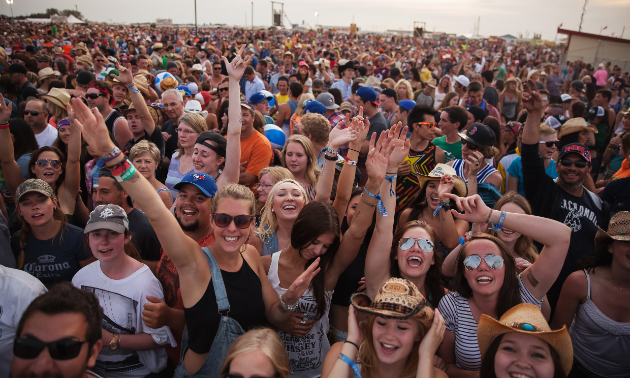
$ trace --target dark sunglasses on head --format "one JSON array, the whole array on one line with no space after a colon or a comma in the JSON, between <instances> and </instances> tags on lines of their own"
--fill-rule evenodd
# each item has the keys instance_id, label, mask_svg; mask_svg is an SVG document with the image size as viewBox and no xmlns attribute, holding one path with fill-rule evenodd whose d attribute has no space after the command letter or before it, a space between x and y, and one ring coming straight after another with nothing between
<instances>
[{"instance_id":1,"label":"dark sunglasses on head","mask_svg":"<svg viewBox=\"0 0 630 378\"><path fill-rule=\"evenodd\" d=\"M52 168L56 169L60 167L60 161L56 159L39 159L36 161L36 165L41 168L45 168L46 167L50 164Z\"/></svg>"},{"instance_id":2,"label":"dark sunglasses on head","mask_svg":"<svg viewBox=\"0 0 630 378\"><path fill-rule=\"evenodd\" d=\"M218 88L219 93L220 92L227 91L229 90L229 87L225 87L223 88Z\"/></svg>"},{"instance_id":3,"label":"dark sunglasses on head","mask_svg":"<svg viewBox=\"0 0 630 378\"><path fill-rule=\"evenodd\" d=\"M221 228L227 228L234 220L234 223L237 228L244 229L248 228L250 225L253 217L248 215L239 215L232 217L231 215L222 213L223 214L213 214L214 221L217 226Z\"/></svg>"},{"instance_id":4,"label":"dark sunglasses on head","mask_svg":"<svg viewBox=\"0 0 630 378\"><path fill-rule=\"evenodd\" d=\"M471 142L462 140L462 144L466 146L469 150L471 150L475 151L480 149L481 148L477 145Z\"/></svg>"},{"instance_id":5,"label":"dark sunglasses on head","mask_svg":"<svg viewBox=\"0 0 630 378\"><path fill-rule=\"evenodd\" d=\"M539 144L544 144L547 146L545 147L551 148L555 146L557 148L559 147L560 141L540 141Z\"/></svg>"},{"instance_id":6,"label":"dark sunglasses on head","mask_svg":"<svg viewBox=\"0 0 630 378\"><path fill-rule=\"evenodd\" d=\"M402 251L406 251L410 249L417 243L418 247L422 250L427 253L431 253L434 249L434 245L432 241L422 238L417 238L419 239L409 237L405 237L400 239L399 243L399 247Z\"/></svg>"},{"instance_id":7,"label":"dark sunglasses on head","mask_svg":"<svg viewBox=\"0 0 630 378\"><path fill-rule=\"evenodd\" d=\"M483 258L488 266L494 270L497 270L502 268L504 261L502 257L498 255L494 254L489 254ZM479 255L469 255L464 261L464 266L467 270L472 271L476 270L480 266L482 259Z\"/></svg>"},{"instance_id":8,"label":"dark sunglasses on head","mask_svg":"<svg viewBox=\"0 0 630 378\"><path fill-rule=\"evenodd\" d=\"M35 117L37 116L42 112L34 111L24 110L24 115L29 115L30 113L30 115Z\"/></svg>"},{"instance_id":9,"label":"dark sunglasses on head","mask_svg":"<svg viewBox=\"0 0 630 378\"><path fill-rule=\"evenodd\" d=\"M101 93L98 94L94 93L87 93L89 94L85 94L85 97L92 100L96 100L98 97L103 96L105 95Z\"/></svg>"},{"instance_id":10,"label":"dark sunglasses on head","mask_svg":"<svg viewBox=\"0 0 630 378\"><path fill-rule=\"evenodd\" d=\"M585 161L574 161L566 159L564 159L560 161L560 164L565 167L570 167L573 165L574 165L578 168L584 168L587 166L587 162Z\"/></svg>"},{"instance_id":11,"label":"dark sunglasses on head","mask_svg":"<svg viewBox=\"0 0 630 378\"><path fill-rule=\"evenodd\" d=\"M48 348L48 351L51 358L55 360L68 360L76 358L80 354L82 345L88 341L80 341L69 338L62 339L47 343L44 342L34 337L21 337L14 340L13 350L14 356L23 359L33 359L39 356L44 348Z\"/></svg>"}]
</instances>

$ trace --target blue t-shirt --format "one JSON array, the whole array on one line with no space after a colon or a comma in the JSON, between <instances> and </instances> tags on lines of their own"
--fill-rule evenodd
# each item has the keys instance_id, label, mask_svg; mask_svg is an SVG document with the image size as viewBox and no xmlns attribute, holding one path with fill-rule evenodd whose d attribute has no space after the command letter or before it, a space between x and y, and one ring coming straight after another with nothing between
<instances>
[{"instance_id":1,"label":"blue t-shirt","mask_svg":"<svg viewBox=\"0 0 630 378\"><path fill-rule=\"evenodd\" d=\"M520 195L525 196L523 184L523 177L522 168L521 155L515 159L507 170L509 174L517 178L518 178L518 189L517 191ZM557 179L558 175L556 171L556 163L552 158L549 166L545 170L546 174L553 179Z\"/></svg>"}]
</instances>

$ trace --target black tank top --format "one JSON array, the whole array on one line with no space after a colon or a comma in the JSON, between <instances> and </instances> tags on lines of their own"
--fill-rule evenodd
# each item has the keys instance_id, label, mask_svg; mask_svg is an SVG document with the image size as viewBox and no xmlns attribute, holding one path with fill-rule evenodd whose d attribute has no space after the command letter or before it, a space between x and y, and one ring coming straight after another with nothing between
<instances>
[{"instance_id":1,"label":"black tank top","mask_svg":"<svg viewBox=\"0 0 630 378\"><path fill-rule=\"evenodd\" d=\"M114 109L106 118L104 121L109 131L114 138L114 141L116 136L115 133L114 126L116 122L119 118L124 118L121 113Z\"/></svg>"},{"instance_id":2,"label":"black tank top","mask_svg":"<svg viewBox=\"0 0 630 378\"><path fill-rule=\"evenodd\" d=\"M231 272L221 271L230 306L229 317L237 321L245 331L265 324L265 307L263 298L261 281L244 258L242 266L238 272ZM197 354L204 354L209 352L219 326L221 317L219 313L213 284L211 279L202 298L191 308L184 308L186 324L188 328L189 342L188 347Z\"/></svg>"},{"instance_id":3,"label":"black tank top","mask_svg":"<svg viewBox=\"0 0 630 378\"><path fill-rule=\"evenodd\" d=\"M365 259L366 261L367 250L371 240L374 229L374 227L370 226L360 247L358 255L355 259L342 273L339 277L331 301L332 304L341 306L348 307L350 303L350 298L353 293L357 292L359 285L359 281L364 277Z\"/></svg>"}]
</instances>

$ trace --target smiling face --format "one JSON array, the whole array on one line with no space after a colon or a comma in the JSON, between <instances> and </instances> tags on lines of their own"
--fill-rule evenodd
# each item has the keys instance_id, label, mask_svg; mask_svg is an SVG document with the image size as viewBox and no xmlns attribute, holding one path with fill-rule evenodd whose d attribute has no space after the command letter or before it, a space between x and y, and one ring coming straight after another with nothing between
<instances>
[{"instance_id":1,"label":"smiling face","mask_svg":"<svg viewBox=\"0 0 630 378\"><path fill-rule=\"evenodd\" d=\"M226 253L239 253L242 245L247 242L250 233L251 225L246 229L242 229L235 226L235 222L233 221L226 227L218 227L213 218L212 223L214 229L215 245L217 245ZM227 214L233 217L240 215L250 215L250 204L245 200L240 200L228 197L220 200L216 207L216 214Z\"/></svg>"},{"instance_id":2,"label":"smiling face","mask_svg":"<svg viewBox=\"0 0 630 378\"><path fill-rule=\"evenodd\" d=\"M559 162L556 164L556 168L558 175L558 179L561 186L568 187L581 186L583 183L586 176L589 172L590 168L588 164L583 168L576 167L574 163L570 166L566 167ZM561 160L569 160L573 162L585 161L584 158L576 153L570 153L563 156Z\"/></svg>"},{"instance_id":3,"label":"smiling face","mask_svg":"<svg viewBox=\"0 0 630 378\"><path fill-rule=\"evenodd\" d=\"M464 275L472 291L481 295L490 295L497 294L503 285L505 273L505 263L501 268L496 270L489 267L484 259L486 255L493 254L503 257L499 248L492 241L485 239L471 240L465 250L465 254L464 258L473 255L477 255L481 258L481 262L477 269L470 271L464 268Z\"/></svg>"},{"instance_id":4,"label":"smiling face","mask_svg":"<svg viewBox=\"0 0 630 378\"><path fill-rule=\"evenodd\" d=\"M180 226L184 232L194 232L198 230L207 228L210 221L212 198L207 196L198 188L194 185L190 184L185 184L180 189L175 202L176 208L176 218Z\"/></svg>"},{"instance_id":5,"label":"smiling face","mask_svg":"<svg viewBox=\"0 0 630 378\"><path fill-rule=\"evenodd\" d=\"M305 198L303 197L302 190L295 184L288 181L277 186L273 193L273 199L271 205L271 209L278 219L283 220L295 220L304 206Z\"/></svg>"},{"instance_id":6,"label":"smiling face","mask_svg":"<svg viewBox=\"0 0 630 378\"><path fill-rule=\"evenodd\" d=\"M198 173L205 173L210 175L215 178L218 173L219 168L225 160L225 158L219 156L217 153L206 146L198 143L196 143L194 147L193 156L192 156L194 167L194 171Z\"/></svg>"},{"instance_id":7,"label":"smiling face","mask_svg":"<svg viewBox=\"0 0 630 378\"><path fill-rule=\"evenodd\" d=\"M507 244L516 241L521 235L521 234L513 231L504 227L502 227L501 231L497 233L497 237ZM521 214L526 214L524 210L521 207L514 203L509 202L502 206L500 210L505 212Z\"/></svg>"},{"instance_id":8,"label":"smiling face","mask_svg":"<svg viewBox=\"0 0 630 378\"><path fill-rule=\"evenodd\" d=\"M286 157L285 158L285 163L287 167L295 177L301 177L307 169L308 157L302 145L296 142L292 142L287 145Z\"/></svg>"},{"instance_id":9,"label":"smiling face","mask_svg":"<svg viewBox=\"0 0 630 378\"><path fill-rule=\"evenodd\" d=\"M551 147L547 147L545 143L539 143L539 152L543 159L551 159L553 154L557 151L557 147L554 145ZM540 141L551 142L553 142L558 141L557 134L545 135L540 134Z\"/></svg>"},{"instance_id":10,"label":"smiling face","mask_svg":"<svg viewBox=\"0 0 630 378\"><path fill-rule=\"evenodd\" d=\"M536 378L553 378L555 369L551 353L550 346L544 341L537 337L517 332L505 333L500 343L495 356L494 369L497 378L529 377Z\"/></svg>"},{"instance_id":11,"label":"smiling face","mask_svg":"<svg viewBox=\"0 0 630 378\"><path fill-rule=\"evenodd\" d=\"M135 168L147 179L154 177L155 171L157 167L157 163L154 159L152 154L146 153L136 157L133 161Z\"/></svg>"},{"instance_id":12,"label":"smiling face","mask_svg":"<svg viewBox=\"0 0 630 378\"><path fill-rule=\"evenodd\" d=\"M50 160L55 160L61 161L59 156L55 152L49 151L44 151L38 155L38 160L43 159L49 160L49 162L45 167L41 167L37 164L31 167L31 171L35 174L36 178L40 179L48 183L51 187L56 188L56 182L63 171L63 169L60 164L53 168Z\"/></svg>"},{"instance_id":13,"label":"smiling face","mask_svg":"<svg viewBox=\"0 0 630 378\"><path fill-rule=\"evenodd\" d=\"M334 233L324 233L318 237L309 245L301 249L299 253L302 257L310 261L315 259L325 254L334 242L336 237Z\"/></svg>"},{"instance_id":14,"label":"smiling face","mask_svg":"<svg viewBox=\"0 0 630 378\"><path fill-rule=\"evenodd\" d=\"M413 349L415 343L420 340L419 329L419 325L417 321L413 320L406 320L388 319L380 317L375 318L372 328L372 342L380 363L386 365L390 365L402 361L406 361Z\"/></svg>"},{"instance_id":15,"label":"smiling face","mask_svg":"<svg viewBox=\"0 0 630 378\"><path fill-rule=\"evenodd\" d=\"M126 253L124 251L124 246L130 239L130 237L125 237L125 234L105 229L100 229L89 232L88 237L89 245L93 255L97 259L102 262L116 260Z\"/></svg>"},{"instance_id":16,"label":"smiling face","mask_svg":"<svg viewBox=\"0 0 630 378\"><path fill-rule=\"evenodd\" d=\"M426 252L419 247L416 240L410 249L403 251L398 245L397 250L397 254L395 258L398 262L398 266L400 271L401 277L407 279L411 279L425 276L432 265L435 265L434 252ZM432 237L426 229L419 227L414 227L407 230L403 235L401 239L409 237L410 238L432 240Z\"/></svg>"},{"instance_id":17,"label":"smiling face","mask_svg":"<svg viewBox=\"0 0 630 378\"><path fill-rule=\"evenodd\" d=\"M69 143L70 135L70 125L65 125L58 128L58 135L61 141L66 145Z\"/></svg>"},{"instance_id":18,"label":"smiling face","mask_svg":"<svg viewBox=\"0 0 630 378\"><path fill-rule=\"evenodd\" d=\"M31 227L44 225L54 219L53 217L54 213L54 209L57 205L57 199L52 199L38 192L31 192L25 194L21 197L17 208L18 212Z\"/></svg>"}]
</instances>

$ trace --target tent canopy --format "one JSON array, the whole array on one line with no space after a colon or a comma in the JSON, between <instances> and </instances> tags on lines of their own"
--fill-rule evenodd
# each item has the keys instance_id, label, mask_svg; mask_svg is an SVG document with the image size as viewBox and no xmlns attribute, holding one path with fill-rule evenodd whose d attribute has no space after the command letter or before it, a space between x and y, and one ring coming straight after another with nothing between
<instances>
[{"instance_id":1,"label":"tent canopy","mask_svg":"<svg viewBox=\"0 0 630 378\"><path fill-rule=\"evenodd\" d=\"M72 15L71 15L67 17L67 23L72 24L84 23L86 22L79 19Z\"/></svg>"}]
</instances>

